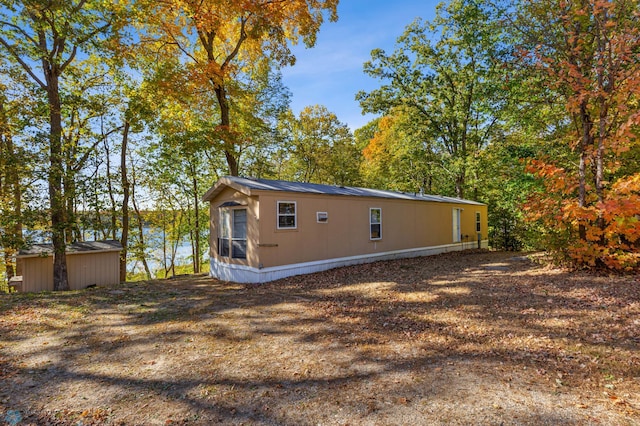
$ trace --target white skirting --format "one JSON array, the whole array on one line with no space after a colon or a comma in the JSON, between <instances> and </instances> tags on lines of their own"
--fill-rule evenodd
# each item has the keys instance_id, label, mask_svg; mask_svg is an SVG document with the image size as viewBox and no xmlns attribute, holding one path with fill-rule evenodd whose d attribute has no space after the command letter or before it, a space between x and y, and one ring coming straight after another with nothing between
<instances>
[{"instance_id":1,"label":"white skirting","mask_svg":"<svg viewBox=\"0 0 640 426\"><path fill-rule=\"evenodd\" d=\"M220 262L213 258L210 261L210 275L221 280L242 283L263 283L291 276L312 273L340 267L377 261L433 255L448 252L477 248L477 241L468 242L393 251L345 257L264 268L260 269L241 265ZM488 248L488 240L481 241L481 248Z\"/></svg>"}]
</instances>

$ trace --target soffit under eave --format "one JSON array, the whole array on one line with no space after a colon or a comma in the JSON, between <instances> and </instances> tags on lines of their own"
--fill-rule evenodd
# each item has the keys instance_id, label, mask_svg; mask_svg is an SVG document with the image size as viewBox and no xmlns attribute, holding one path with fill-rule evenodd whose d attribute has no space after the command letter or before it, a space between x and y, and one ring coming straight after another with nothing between
<instances>
[{"instance_id":1,"label":"soffit under eave","mask_svg":"<svg viewBox=\"0 0 640 426\"><path fill-rule=\"evenodd\" d=\"M211 202L216 196L226 188L230 188L247 196L250 197L252 196L252 192L251 188L244 186L225 178L221 178L216 184L203 195L202 200Z\"/></svg>"}]
</instances>

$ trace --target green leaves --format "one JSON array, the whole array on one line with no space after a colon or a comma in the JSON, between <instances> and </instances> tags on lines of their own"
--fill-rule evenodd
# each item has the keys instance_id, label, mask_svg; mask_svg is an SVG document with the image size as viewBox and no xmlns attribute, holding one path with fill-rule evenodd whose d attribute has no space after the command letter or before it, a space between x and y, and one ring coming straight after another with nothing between
<instances>
[{"instance_id":1,"label":"green leaves","mask_svg":"<svg viewBox=\"0 0 640 426\"><path fill-rule=\"evenodd\" d=\"M502 75L496 59L500 55L498 39L501 32L495 21L490 20L489 11L473 2L460 0L449 3L446 7L442 6L433 22L427 23L418 20L409 25L403 35L398 38L398 46L395 52L389 55L380 49L372 51L372 60L365 64L364 72L383 81L383 86L369 93L361 92L356 96L365 112L393 115L402 114L415 124L409 134L413 134L415 143L426 143L430 155L437 156L442 169L455 183L455 194L463 198L470 187L467 176L474 167L472 159L486 146L496 133L502 97L498 90Z\"/></svg>"},{"instance_id":2,"label":"green leaves","mask_svg":"<svg viewBox=\"0 0 640 426\"><path fill-rule=\"evenodd\" d=\"M305 107L297 118L290 110L281 116L279 130L284 139L284 144L276 153L273 161L280 162L277 178L308 182L341 185L356 185L359 181L359 163L360 153L356 146L354 138L347 126L339 121L335 114L330 112L324 106L317 105Z\"/></svg>"}]
</instances>

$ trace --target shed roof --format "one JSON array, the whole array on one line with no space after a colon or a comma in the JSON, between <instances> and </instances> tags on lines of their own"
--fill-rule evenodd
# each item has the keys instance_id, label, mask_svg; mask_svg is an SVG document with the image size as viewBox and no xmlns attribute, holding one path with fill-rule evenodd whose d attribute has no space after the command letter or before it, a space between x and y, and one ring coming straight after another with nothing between
<instances>
[{"instance_id":1,"label":"shed roof","mask_svg":"<svg viewBox=\"0 0 640 426\"><path fill-rule=\"evenodd\" d=\"M75 254L88 253L105 252L118 251L122 250L122 246L120 242L116 240L104 240L100 241L94 241L78 242L67 245L66 250L66 254ZM17 257L25 257L48 256L53 254L53 246L50 242L43 244L34 244L24 249L20 250Z\"/></svg>"},{"instance_id":2,"label":"shed roof","mask_svg":"<svg viewBox=\"0 0 640 426\"><path fill-rule=\"evenodd\" d=\"M484 205L475 201L437 195L424 195L375 189L317 184L286 181L236 177L232 176L225 176L218 181L203 197L203 201L210 201L220 192L226 187L231 187L247 195L251 195L252 190L263 191L273 191L307 193L328 195L385 198L391 199L423 201L452 203L476 205Z\"/></svg>"}]
</instances>

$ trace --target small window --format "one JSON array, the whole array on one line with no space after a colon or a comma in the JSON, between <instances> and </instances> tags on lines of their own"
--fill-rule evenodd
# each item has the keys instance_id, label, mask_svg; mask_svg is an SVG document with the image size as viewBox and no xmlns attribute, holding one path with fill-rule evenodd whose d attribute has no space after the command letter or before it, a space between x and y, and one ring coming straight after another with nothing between
<instances>
[{"instance_id":1,"label":"small window","mask_svg":"<svg viewBox=\"0 0 640 426\"><path fill-rule=\"evenodd\" d=\"M326 212L318 212L316 213L317 217L317 222L320 223L327 223L328 221L328 213Z\"/></svg>"},{"instance_id":2,"label":"small window","mask_svg":"<svg viewBox=\"0 0 640 426\"><path fill-rule=\"evenodd\" d=\"M382 239L381 228L381 208L370 208L370 240L378 240Z\"/></svg>"},{"instance_id":3,"label":"small window","mask_svg":"<svg viewBox=\"0 0 640 426\"><path fill-rule=\"evenodd\" d=\"M284 201L277 201L277 229L296 229L297 225L296 214L296 202Z\"/></svg>"},{"instance_id":4,"label":"small window","mask_svg":"<svg viewBox=\"0 0 640 426\"><path fill-rule=\"evenodd\" d=\"M481 232L481 214L480 212L476 212L476 232L479 233Z\"/></svg>"}]
</instances>

